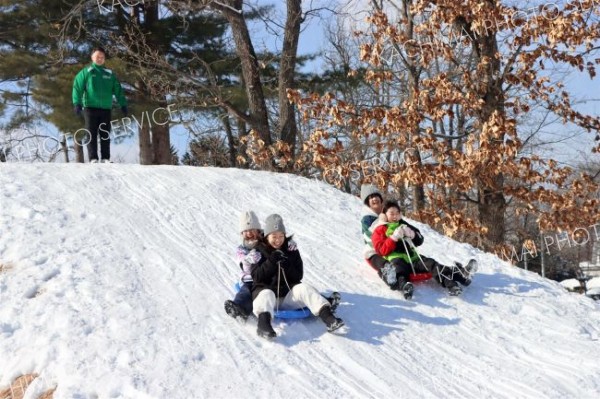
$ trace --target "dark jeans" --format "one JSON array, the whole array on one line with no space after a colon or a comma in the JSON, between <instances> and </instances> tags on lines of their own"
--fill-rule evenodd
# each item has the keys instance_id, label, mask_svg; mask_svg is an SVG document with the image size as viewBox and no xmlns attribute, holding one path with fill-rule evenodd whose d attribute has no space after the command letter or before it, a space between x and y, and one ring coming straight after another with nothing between
<instances>
[{"instance_id":1,"label":"dark jeans","mask_svg":"<svg viewBox=\"0 0 600 399\"><path fill-rule=\"evenodd\" d=\"M98 160L98 135L100 138L100 151L102 160L110 160L110 151L111 109L87 108L84 109L85 128L89 133L89 141L87 145L88 151L88 157L90 161L94 160Z\"/></svg>"},{"instance_id":2,"label":"dark jeans","mask_svg":"<svg viewBox=\"0 0 600 399\"><path fill-rule=\"evenodd\" d=\"M425 273L430 272L433 276L437 276L436 270L438 269L436 267L437 263L433 259L422 256L423 262L420 261L420 259L413 261L412 265L400 258L393 259L391 262L395 265L396 269L396 273L398 277L404 277L407 281L409 276L413 271L413 267L415 273Z\"/></svg>"},{"instance_id":3,"label":"dark jeans","mask_svg":"<svg viewBox=\"0 0 600 399\"><path fill-rule=\"evenodd\" d=\"M233 300L233 302L240 306L244 311L248 315L252 314L253 305L252 302L252 282L246 282L241 286L239 291L236 294Z\"/></svg>"},{"instance_id":4,"label":"dark jeans","mask_svg":"<svg viewBox=\"0 0 600 399\"><path fill-rule=\"evenodd\" d=\"M397 276L408 280L409 274L413 273L413 266L416 273L431 273L433 278L444 287L449 287L454 285L458 282L463 283L464 279L455 266L447 266L440 264L432 258L421 256L421 259L417 259L413 261L413 265L399 258L392 260L392 262L396 267Z\"/></svg>"},{"instance_id":5,"label":"dark jeans","mask_svg":"<svg viewBox=\"0 0 600 399\"><path fill-rule=\"evenodd\" d=\"M368 260L372 267L373 267L378 271L380 271L384 266L386 262L387 264L387 260L381 256L380 256L376 254L372 256L371 256Z\"/></svg>"}]
</instances>

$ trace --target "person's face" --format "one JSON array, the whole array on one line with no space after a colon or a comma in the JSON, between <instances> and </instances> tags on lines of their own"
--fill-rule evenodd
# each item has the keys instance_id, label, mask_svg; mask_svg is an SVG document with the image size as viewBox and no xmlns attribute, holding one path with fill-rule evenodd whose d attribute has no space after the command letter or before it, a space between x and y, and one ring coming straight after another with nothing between
<instances>
[{"instance_id":1,"label":"person's face","mask_svg":"<svg viewBox=\"0 0 600 399\"><path fill-rule=\"evenodd\" d=\"M376 195L371 195L368 200L368 204L371 210L377 214L381 213L383 209L383 204L380 198Z\"/></svg>"},{"instance_id":2,"label":"person's face","mask_svg":"<svg viewBox=\"0 0 600 399\"><path fill-rule=\"evenodd\" d=\"M92 61L96 64L99 65L103 65L105 61L105 54L101 51L96 50L91 56Z\"/></svg>"},{"instance_id":3,"label":"person's face","mask_svg":"<svg viewBox=\"0 0 600 399\"><path fill-rule=\"evenodd\" d=\"M401 213L397 208L393 207L392 207L387 210L385 214L387 218L388 222L398 222L401 218Z\"/></svg>"},{"instance_id":4,"label":"person's face","mask_svg":"<svg viewBox=\"0 0 600 399\"><path fill-rule=\"evenodd\" d=\"M267 241L272 248L278 249L282 246L285 239L285 234L282 232L273 232L267 236Z\"/></svg>"},{"instance_id":5,"label":"person's face","mask_svg":"<svg viewBox=\"0 0 600 399\"><path fill-rule=\"evenodd\" d=\"M256 241L260 238L260 234L259 230L255 229L250 229L242 232L243 239L247 241Z\"/></svg>"}]
</instances>

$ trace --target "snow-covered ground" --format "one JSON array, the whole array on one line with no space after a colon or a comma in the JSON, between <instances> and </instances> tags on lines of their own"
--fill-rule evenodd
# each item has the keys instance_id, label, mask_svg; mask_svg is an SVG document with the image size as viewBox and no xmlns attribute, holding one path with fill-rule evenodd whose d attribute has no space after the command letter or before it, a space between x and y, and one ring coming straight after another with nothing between
<instances>
[{"instance_id":1,"label":"snow-covered ground","mask_svg":"<svg viewBox=\"0 0 600 399\"><path fill-rule=\"evenodd\" d=\"M588 281L587 286L590 288L600 288L600 277L594 277Z\"/></svg>"},{"instance_id":2,"label":"snow-covered ground","mask_svg":"<svg viewBox=\"0 0 600 399\"><path fill-rule=\"evenodd\" d=\"M575 289L581 287L579 280L572 278L574 279L567 279L560 282L561 285L567 289ZM588 288L600 288L600 277L594 277L587 281L587 284L586 284Z\"/></svg>"},{"instance_id":3,"label":"snow-covered ground","mask_svg":"<svg viewBox=\"0 0 600 399\"><path fill-rule=\"evenodd\" d=\"M586 285L587 289L585 293L587 296L596 299L600 298L600 277L594 277L587 281ZM576 279L567 279L560 282L561 286L565 287L567 290L572 291L577 290L581 288L581 283Z\"/></svg>"},{"instance_id":4,"label":"snow-covered ground","mask_svg":"<svg viewBox=\"0 0 600 399\"><path fill-rule=\"evenodd\" d=\"M600 394L600 305L586 296L570 294L559 284L506 264L494 256L449 239L416 222L427 239L420 252L444 262L479 260L480 270L461 298L450 297L431 281L417 286L411 302L388 290L361 258L360 200L325 185L294 176L229 169L119 165L52 165L0 164L0 391L19 375L39 373L24 397L31 398L55 386L54 398L282 398L443 398L597 398ZM270 342L256 336L255 319L242 324L225 315L222 302L232 297L238 269L232 257L239 238L237 230L239 212L253 208L262 220L271 212L280 213L299 245L305 264L305 280L322 291L340 290L343 298L338 314L349 325L346 335L329 334L318 319L274 323L279 336Z\"/></svg>"},{"instance_id":5,"label":"snow-covered ground","mask_svg":"<svg viewBox=\"0 0 600 399\"><path fill-rule=\"evenodd\" d=\"M560 285L564 287L569 290L573 290L578 288L581 286L580 282L576 279L572 278L574 279L567 279L560 282Z\"/></svg>"}]
</instances>

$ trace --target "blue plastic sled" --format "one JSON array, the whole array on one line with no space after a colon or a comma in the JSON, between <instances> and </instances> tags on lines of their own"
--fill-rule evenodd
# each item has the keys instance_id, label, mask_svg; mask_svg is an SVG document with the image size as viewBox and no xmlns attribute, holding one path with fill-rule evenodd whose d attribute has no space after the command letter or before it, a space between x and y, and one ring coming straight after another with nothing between
<instances>
[{"instance_id":1,"label":"blue plastic sled","mask_svg":"<svg viewBox=\"0 0 600 399\"><path fill-rule=\"evenodd\" d=\"M287 319L298 319L307 318L312 316L312 314L308 308L304 307L299 309L291 310L279 310L274 313L274 318ZM234 286L235 291L238 292L240 289L240 285L238 281Z\"/></svg>"}]
</instances>

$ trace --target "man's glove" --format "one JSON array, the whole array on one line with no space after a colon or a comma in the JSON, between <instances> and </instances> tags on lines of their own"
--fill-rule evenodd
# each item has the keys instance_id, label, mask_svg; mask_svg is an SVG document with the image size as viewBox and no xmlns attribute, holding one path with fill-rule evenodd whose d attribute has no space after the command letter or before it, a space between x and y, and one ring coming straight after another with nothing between
<instances>
[{"instance_id":1,"label":"man's glove","mask_svg":"<svg viewBox=\"0 0 600 399\"><path fill-rule=\"evenodd\" d=\"M82 105L78 104L77 103L74 107L74 110L77 116L81 115L82 111Z\"/></svg>"},{"instance_id":2,"label":"man's glove","mask_svg":"<svg viewBox=\"0 0 600 399\"><path fill-rule=\"evenodd\" d=\"M275 250L274 252L270 254L269 259L270 262L274 264L276 264L281 261L285 259L286 259L286 257L282 250Z\"/></svg>"},{"instance_id":3,"label":"man's glove","mask_svg":"<svg viewBox=\"0 0 600 399\"><path fill-rule=\"evenodd\" d=\"M404 235L404 236L410 238L411 240L414 239L415 235L415 231L406 225L399 226L403 229Z\"/></svg>"},{"instance_id":4,"label":"man's glove","mask_svg":"<svg viewBox=\"0 0 600 399\"><path fill-rule=\"evenodd\" d=\"M121 106L121 109L123 116L127 116L128 114L128 110L127 106Z\"/></svg>"},{"instance_id":5,"label":"man's glove","mask_svg":"<svg viewBox=\"0 0 600 399\"><path fill-rule=\"evenodd\" d=\"M398 241L404 237L404 229L400 226L396 228L390 237L392 240L397 242Z\"/></svg>"},{"instance_id":6,"label":"man's glove","mask_svg":"<svg viewBox=\"0 0 600 399\"><path fill-rule=\"evenodd\" d=\"M261 258L261 253L258 251L254 249L253 249L245 256L244 261L248 263L249 264L257 264L258 262Z\"/></svg>"}]
</instances>

